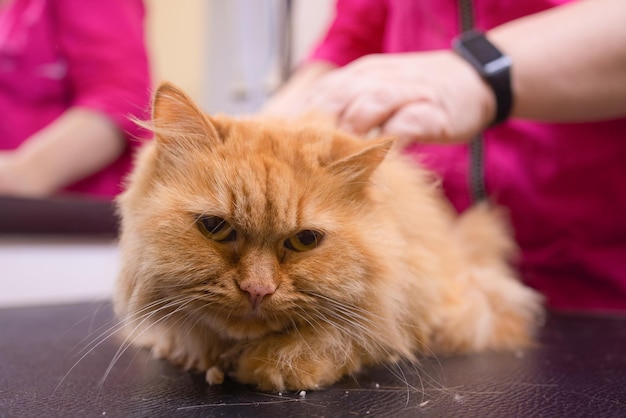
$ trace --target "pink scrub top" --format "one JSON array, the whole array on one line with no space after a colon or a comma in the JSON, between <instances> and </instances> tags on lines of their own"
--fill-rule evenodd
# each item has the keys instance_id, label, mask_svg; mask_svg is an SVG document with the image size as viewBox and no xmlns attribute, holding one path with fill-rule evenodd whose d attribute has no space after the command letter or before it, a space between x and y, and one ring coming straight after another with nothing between
<instances>
[{"instance_id":1,"label":"pink scrub top","mask_svg":"<svg viewBox=\"0 0 626 418\"><path fill-rule=\"evenodd\" d=\"M626 118L593 123L561 124L538 123L514 119L485 132L485 171L487 192L494 201L508 208L516 237L522 251L520 269L525 282L545 294L550 307L561 310L626 311ZM311 59L344 65L366 54L386 52L395 53L449 48L451 40L460 33L457 0L338 0L337 13L327 33L312 54ZM413 145L406 150L442 176L445 192L458 211L466 210L471 203L468 185L468 145ZM475 0L474 4L476 28L487 30L511 20L550 8L566 2L553 0Z\"/></svg>"},{"instance_id":2,"label":"pink scrub top","mask_svg":"<svg viewBox=\"0 0 626 418\"><path fill-rule=\"evenodd\" d=\"M141 0L13 0L0 7L0 150L13 150L33 134L45 127L70 108L75 107L101 112L115 122L127 140L127 147L122 156L100 172L67 187L64 192L87 194L109 198L120 192L121 181L131 167L133 150L142 142L138 139L148 137L128 118L133 117L144 119L148 116L150 89L149 65L144 44L144 6Z\"/></svg>"}]
</instances>

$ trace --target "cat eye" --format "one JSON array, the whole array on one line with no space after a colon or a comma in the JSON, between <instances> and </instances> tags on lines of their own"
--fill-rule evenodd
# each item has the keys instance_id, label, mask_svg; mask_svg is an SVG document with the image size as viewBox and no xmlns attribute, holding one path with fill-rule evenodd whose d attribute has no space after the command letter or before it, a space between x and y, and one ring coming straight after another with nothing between
<instances>
[{"instance_id":1,"label":"cat eye","mask_svg":"<svg viewBox=\"0 0 626 418\"><path fill-rule=\"evenodd\" d=\"M309 230L303 230L285 240L284 245L287 249L294 251L301 252L311 250L317 247L321 243L323 236L323 234L317 231Z\"/></svg>"},{"instance_id":2,"label":"cat eye","mask_svg":"<svg viewBox=\"0 0 626 418\"><path fill-rule=\"evenodd\" d=\"M222 218L215 216L200 216L197 221L200 231L209 239L219 242L226 242L233 241L237 238L237 233L230 223Z\"/></svg>"}]
</instances>

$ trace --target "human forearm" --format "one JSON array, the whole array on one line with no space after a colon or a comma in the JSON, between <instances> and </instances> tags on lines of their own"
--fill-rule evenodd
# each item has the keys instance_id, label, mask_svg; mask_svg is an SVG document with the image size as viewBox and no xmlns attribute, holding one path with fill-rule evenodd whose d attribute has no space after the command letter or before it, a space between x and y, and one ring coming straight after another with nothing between
<instances>
[{"instance_id":1,"label":"human forearm","mask_svg":"<svg viewBox=\"0 0 626 418\"><path fill-rule=\"evenodd\" d=\"M508 23L488 32L489 39L513 59L512 80L515 97L512 116L529 119L559 122L587 121L617 117L626 115L626 10L626 4L620 0L587 0L556 8Z\"/></svg>"},{"instance_id":2,"label":"human forearm","mask_svg":"<svg viewBox=\"0 0 626 418\"><path fill-rule=\"evenodd\" d=\"M488 32L487 37L512 59L513 107L511 117L557 122L582 122L626 116L626 8L623 0L587 0L559 7L505 24ZM321 110L336 118L340 127L363 136L375 128L383 134L397 136L400 145L413 141L449 143L468 141L490 126L496 116L495 97L488 84L479 77L478 72L456 53L449 49L437 51L371 55L356 60L307 86L308 97L299 97L305 107ZM302 111L296 106L287 106L293 112Z\"/></svg>"},{"instance_id":3,"label":"human forearm","mask_svg":"<svg viewBox=\"0 0 626 418\"><path fill-rule=\"evenodd\" d=\"M69 110L54 122L31 137L17 150L4 154L0 163L0 194L7 194L32 197L41 197L53 194L61 188L90 175L105 167L117 158L124 150L125 144L122 134L113 122L104 115L90 110L74 108Z\"/></svg>"}]
</instances>

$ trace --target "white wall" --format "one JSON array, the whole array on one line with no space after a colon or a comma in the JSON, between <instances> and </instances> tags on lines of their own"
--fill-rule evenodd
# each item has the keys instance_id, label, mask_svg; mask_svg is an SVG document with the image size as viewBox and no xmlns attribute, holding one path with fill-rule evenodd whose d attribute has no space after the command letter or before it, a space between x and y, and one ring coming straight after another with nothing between
<instances>
[{"instance_id":1,"label":"white wall","mask_svg":"<svg viewBox=\"0 0 626 418\"><path fill-rule=\"evenodd\" d=\"M0 237L0 307L98 300L109 298L112 294L113 284L119 267L117 248L114 240L108 239L57 238L43 237L6 237Z\"/></svg>"},{"instance_id":2,"label":"white wall","mask_svg":"<svg viewBox=\"0 0 626 418\"><path fill-rule=\"evenodd\" d=\"M294 13L294 37L293 42L295 63L299 62L304 57L305 57L312 47L322 35L329 23L334 11L334 0L299 0L295 2Z\"/></svg>"},{"instance_id":3,"label":"white wall","mask_svg":"<svg viewBox=\"0 0 626 418\"><path fill-rule=\"evenodd\" d=\"M164 80L176 83L195 99L201 101L201 96L204 70L203 65L207 41L206 18L208 7L206 0L185 0L181 1L161 0L144 0L146 4L147 18L147 41L155 84Z\"/></svg>"}]
</instances>

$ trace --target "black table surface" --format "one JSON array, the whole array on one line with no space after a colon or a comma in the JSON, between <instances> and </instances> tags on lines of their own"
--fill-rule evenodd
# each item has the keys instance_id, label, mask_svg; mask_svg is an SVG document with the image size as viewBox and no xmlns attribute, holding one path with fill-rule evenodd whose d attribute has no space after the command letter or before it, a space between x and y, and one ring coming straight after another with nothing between
<instances>
[{"instance_id":1,"label":"black table surface","mask_svg":"<svg viewBox=\"0 0 626 418\"><path fill-rule=\"evenodd\" d=\"M34 235L63 236L116 237L118 228L118 221L112 201L100 199L73 197L61 197L42 199L17 198L0 196L0 235L18 235L23 236Z\"/></svg>"},{"instance_id":2,"label":"black table surface","mask_svg":"<svg viewBox=\"0 0 626 418\"><path fill-rule=\"evenodd\" d=\"M132 347L121 351L122 341L114 336L107 338L114 323L110 302L0 309L0 417L62 416L137 417L217 416L230 417L347 417L358 416L409 417L416 416L511 417L559 416L568 417L626 416L626 317L550 314L541 332L538 347L514 353L488 353L424 359L420 366L404 365L397 367L368 369L355 378L347 378L326 389L301 393L266 394L228 380L221 386L207 386L202 375L183 372L162 361L152 359L148 351Z\"/></svg>"},{"instance_id":3,"label":"black table surface","mask_svg":"<svg viewBox=\"0 0 626 418\"><path fill-rule=\"evenodd\" d=\"M488 353L424 359L419 366L409 365L368 369L355 378L348 378L324 390L310 391L302 396L298 393L266 394L230 381L220 386L207 386L202 374L185 373L162 361L152 359L148 351L132 347L120 350L123 342L111 332L115 323L109 302L97 302L72 305L0 309L0 418L43 416L155 417L198 416L251 417L341 417L364 416L370 417L455 416L471 417L548 416L626 416L626 317L551 314L541 332L538 347L514 353ZM117 220L112 202L72 198L35 200L0 197L0 235L116 236ZM0 292L5 278L0 265Z\"/></svg>"}]
</instances>

